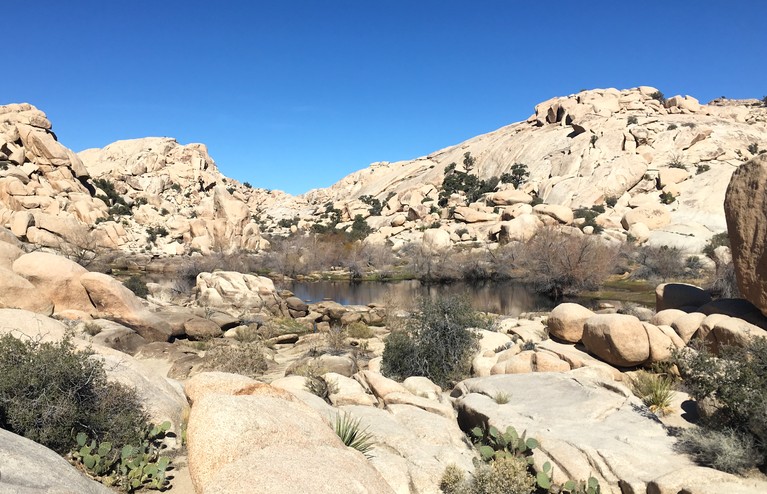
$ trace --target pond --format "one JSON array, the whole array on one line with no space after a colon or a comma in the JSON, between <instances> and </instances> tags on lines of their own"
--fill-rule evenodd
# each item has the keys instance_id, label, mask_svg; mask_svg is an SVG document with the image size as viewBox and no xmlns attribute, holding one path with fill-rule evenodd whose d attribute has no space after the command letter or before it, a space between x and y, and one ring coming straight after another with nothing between
<instances>
[{"instance_id":1,"label":"pond","mask_svg":"<svg viewBox=\"0 0 767 494\"><path fill-rule=\"evenodd\" d=\"M477 310L499 314L517 316L523 312L551 310L556 304L552 300L535 292L529 285L511 281L489 281L472 283L460 282L425 285L415 280L390 282L374 282L370 281L354 283L346 281L323 281L307 282L297 281L287 282L281 286L291 291L298 297L310 303L326 300L331 300L346 305L366 305L371 303L391 305L397 307L408 307L421 296L442 296L455 295L469 298L472 306Z\"/></svg>"}]
</instances>

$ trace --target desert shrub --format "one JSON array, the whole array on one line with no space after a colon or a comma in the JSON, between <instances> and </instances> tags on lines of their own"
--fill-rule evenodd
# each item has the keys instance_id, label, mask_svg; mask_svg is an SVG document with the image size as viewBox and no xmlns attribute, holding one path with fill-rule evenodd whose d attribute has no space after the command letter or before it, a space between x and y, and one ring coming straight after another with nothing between
<instances>
[{"instance_id":1,"label":"desert shrub","mask_svg":"<svg viewBox=\"0 0 767 494\"><path fill-rule=\"evenodd\" d=\"M123 445L138 441L146 424L146 414L134 390L107 380L102 361L91 357L91 352L77 350L69 340L53 343L43 343L28 339L17 339L10 335L5 335L0 338L0 427L39 443L61 454L68 452L76 446L76 432L85 432L90 437Z\"/></svg>"},{"instance_id":2,"label":"desert shrub","mask_svg":"<svg viewBox=\"0 0 767 494\"><path fill-rule=\"evenodd\" d=\"M715 255L714 254L715 249L721 246L725 246L730 247L730 243L728 233L725 231L713 235L707 242L703 249L703 253L707 255L709 258L714 259Z\"/></svg>"},{"instance_id":3,"label":"desert shrub","mask_svg":"<svg viewBox=\"0 0 767 494\"><path fill-rule=\"evenodd\" d=\"M767 96L764 96L761 101L763 106L766 107L767 107Z\"/></svg>"},{"instance_id":4,"label":"desert shrub","mask_svg":"<svg viewBox=\"0 0 767 494\"><path fill-rule=\"evenodd\" d=\"M617 203L619 198L616 196L609 196L605 198L605 202L607 206L611 207L615 207Z\"/></svg>"},{"instance_id":5,"label":"desert shrub","mask_svg":"<svg viewBox=\"0 0 767 494\"><path fill-rule=\"evenodd\" d=\"M704 345L696 345L694 349L685 349L675 352L673 358L681 373L685 387L698 402L705 401L712 408L702 415L700 423L704 428L720 432L730 429L743 435L752 436L757 450L763 457L767 452L767 340L763 338L755 338L745 347L722 346L719 357L713 355Z\"/></svg>"},{"instance_id":6,"label":"desert shrub","mask_svg":"<svg viewBox=\"0 0 767 494\"><path fill-rule=\"evenodd\" d=\"M700 164L696 165L696 174L701 174L706 172L710 170L710 165L706 164Z\"/></svg>"},{"instance_id":7,"label":"desert shrub","mask_svg":"<svg viewBox=\"0 0 767 494\"><path fill-rule=\"evenodd\" d=\"M94 179L93 181L96 187L102 190L106 196L107 201L105 201L108 206L113 206L117 204L125 205L125 201L116 190L114 184L110 180L106 179Z\"/></svg>"},{"instance_id":8,"label":"desert shrub","mask_svg":"<svg viewBox=\"0 0 767 494\"><path fill-rule=\"evenodd\" d=\"M659 247L649 246L643 246L636 250L636 259L638 266L632 274L632 277L646 280L655 281L659 280L664 282L671 279L680 279L684 277L686 267L684 262L682 253L675 247L669 247L664 245Z\"/></svg>"},{"instance_id":9,"label":"desert shrub","mask_svg":"<svg viewBox=\"0 0 767 494\"><path fill-rule=\"evenodd\" d=\"M709 282L707 286L708 291L716 298L741 298L737 281L735 268L733 263L730 259L730 262L718 264L712 279Z\"/></svg>"},{"instance_id":10,"label":"desert shrub","mask_svg":"<svg viewBox=\"0 0 767 494\"><path fill-rule=\"evenodd\" d=\"M683 161L681 156L677 155L671 157L671 159L667 165L671 168L675 168L680 169L687 170L687 166Z\"/></svg>"},{"instance_id":11,"label":"desert shrub","mask_svg":"<svg viewBox=\"0 0 767 494\"><path fill-rule=\"evenodd\" d=\"M650 96L651 98L656 100L660 102L661 104L665 104L666 103L666 99L664 95L661 91L654 91Z\"/></svg>"},{"instance_id":12,"label":"desert shrub","mask_svg":"<svg viewBox=\"0 0 767 494\"><path fill-rule=\"evenodd\" d=\"M174 191L177 192L181 192L181 185L177 183L173 183L169 185L169 189Z\"/></svg>"},{"instance_id":13,"label":"desert shrub","mask_svg":"<svg viewBox=\"0 0 767 494\"><path fill-rule=\"evenodd\" d=\"M578 208L573 212L575 218L582 218L585 220L580 227L582 229L587 226L591 226L594 233L600 233L605 229L596 222L596 217L600 214L605 212L604 206L599 205L595 205L590 208L583 208L585 207Z\"/></svg>"},{"instance_id":14,"label":"desert shrub","mask_svg":"<svg viewBox=\"0 0 767 494\"><path fill-rule=\"evenodd\" d=\"M370 195L363 195L358 198L363 202L371 207L370 212L371 216L380 216L383 206L380 200Z\"/></svg>"},{"instance_id":15,"label":"desert shrub","mask_svg":"<svg viewBox=\"0 0 767 494\"><path fill-rule=\"evenodd\" d=\"M749 152L750 153L754 155L758 154L759 150L759 148L758 143L750 143L747 148Z\"/></svg>"},{"instance_id":16,"label":"desert shrub","mask_svg":"<svg viewBox=\"0 0 767 494\"><path fill-rule=\"evenodd\" d=\"M353 222L351 227L350 236L352 240L359 240L363 239L369 235L372 231L372 229L361 215L356 215Z\"/></svg>"},{"instance_id":17,"label":"desert shrub","mask_svg":"<svg viewBox=\"0 0 767 494\"><path fill-rule=\"evenodd\" d=\"M674 383L672 379L668 377L644 371L640 371L631 377L630 383L631 388L635 395L641 399L646 406L654 413L658 415L666 415L670 410L671 401L673 397L674 393L673 389Z\"/></svg>"},{"instance_id":18,"label":"desert shrub","mask_svg":"<svg viewBox=\"0 0 767 494\"><path fill-rule=\"evenodd\" d=\"M95 336L100 333L102 329L100 325L98 323L92 322L88 322L83 325L83 331L87 334L91 336Z\"/></svg>"},{"instance_id":19,"label":"desert shrub","mask_svg":"<svg viewBox=\"0 0 767 494\"><path fill-rule=\"evenodd\" d=\"M139 275L133 275L123 282L123 285L132 291L135 295L139 297L145 298L149 293L146 283Z\"/></svg>"},{"instance_id":20,"label":"desert shrub","mask_svg":"<svg viewBox=\"0 0 767 494\"><path fill-rule=\"evenodd\" d=\"M146 229L147 237L148 242L153 243L157 240L158 236L167 236L168 232L166 228L162 226L151 226Z\"/></svg>"},{"instance_id":21,"label":"desert shrub","mask_svg":"<svg viewBox=\"0 0 767 494\"><path fill-rule=\"evenodd\" d=\"M496 460L486 464L479 465L472 476L467 478L465 474L457 467L453 465L447 467L440 482L440 490L446 494L529 494L535 491L535 480L528 470L527 461L514 457L509 457Z\"/></svg>"},{"instance_id":22,"label":"desert shrub","mask_svg":"<svg viewBox=\"0 0 767 494\"><path fill-rule=\"evenodd\" d=\"M671 204L676 201L676 197L670 192L662 192L659 197L661 203L667 205Z\"/></svg>"},{"instance_id":23,"label":"desert shrub","mask_svg":"<svg viewBox=\"0 0 767 494\"><path fill-rule=\"evenodd\" d=\"M497 187L499 180L497 177L492 177L486 181L481 179L476 175L469 173L473 167L476 160L469 152L465 152L463 161L466 171L457 171L455 163L452 163L445 168L445 175L442 185L442 189L439 194L439 206L446 206L448 198L454 193L463 192L466 197L468 203L477 201L482 195L492 191Z\"/></svg>"},{"instance_id":24,"label":"desert shrub","mask_svg":"<svg viewBox=\"0 0 767 494\"><path fill-rule=\"evenodd\" d=\"M401 379L411 376L425 376L441 386L447 387L453 382L467 377L470 372L472 356L478 347L476 336L466 328L481 326L482 320L465 298L447 297L434 299L425 298L420 301L418 309L411 317L403 331L394 331L387 337L383 354L382 370L386 376Z\"/></svg>"},{"instance_id":25,"label":"desert shrub","mask_svg":"<svg viewBox=\"0 0 767 494\"><path fill-rule=\"evenodd\" d=\"M675 445L676 449L691 456L697 463L730 473L742 473L764 462L764 457L755 446L753 437L730 429L715 430L700 428L694 428L683 431Z\"/></svg>"},{"instance_id":26,"label":"desert shrub","mask_svg":"<svg viewBox=\"0 0 767 494\"><path fill-rule=\"evenodd\" d=\"M667 130L674 130L678 128L678 126L677 125L672 123L668 125Z\"/></svg>"},{"instance_id":27,"label":"desert shrub","mask_svg":"<svg viewBox=\"0 0 767 494\"><path fill-rule=\"evenodd\" d=\"M304 385L306 390L328 402L326 403L331 403L330 396L332 394L339 393L338 383L334 380L323 378L324 369L320 369L316 364L309 364L302 372L305 378Z\"/></svg>"},{"instance_id":28,"label":"desert shrub","mask_svg":"<svg viewBox=\"0 0 767 494\"><path fill-rule=\"evenodd\" d=\"M628 125L636 124L638 123L638 119L637 117L632 115L633 116L629 116L627 120Z\"/></svg>"},{"instance_id":29,"label":"desert shrub","mask_svg":"<svg viewBox=\"0 0 767 494\"><path fill-rule=\"evenodd\" d=\"M375 437L369 432L367 427L362 427L360 423L360 419L355 419L347 412L337 414L334 424L334 430L338 436L347 447L350 447L364 454L368 458L372 457L371 452L375 445Z\"/></svg>"},{"instance_id":30,"label":"desert shrub","mask_svg":"<svg viewBox=\"0 0 767 494\"><path fill-rule=\"evenodd\" d=\"M346 326L345 331L348 337L352 338L365 339L371 338L374 336L374 332L368 325L361 321L357 321Z\"/></svg>"},{"instance_id":31,"label":"desert shrub","mask_svg":"<svg viewBox=\"0 0 767 494\"><path fill-rule=\"evenodd\" d=\"M495 394L493 398L496 403L499 404L506 404L509 402L510 398L509 394L505 392L501 391L500 391Z\"/></svg>"},{"instance_id":32,"label":"desert shrub","mask_svg":"<svg viewBox=\"0 0 767 494\"><path fill-rule=\"evenodd\" d=\"M526 181L530 174L527 165L519 163L515 163L517 164L512 165L510 172L506 172L501 175L500 180L501 183L510 183L514 185L517 189Z\"/></svg>"},{"instance_id":33,"label":"desert shrub","mask_svg":"<svg viewBox=\"0 0 767 494\"><path fill-rule=\"evenodd\" d=\"M519 249L518 265L525 270L525 279L532 284L537 291L556 299L585 290L597 288L608 276L617 254L617 250L601 241L598 237L568 233L556 228L543 228L528 242Z\"/></svg>"},{"instance_id":34,"label":"desert shrub","mask_svg":"<svg viewBox=\"0 0 767 494\"><path fill-rule=\"evenodd\" d=\"M246 180L243 184L243 186L249 189L253 188L252 187L252 185L247 181Z\"/></svg>"},{"instance_id":35,"label":"desert shrub","mask_svg":"<svg viewBox=\"0 0 767 494\"><path fill-rule=\"evenodd\" d=\"M239 374L250 377L255 377L261 375L267 370L268 366L267 360L264 354L261 344L256 342L241 344L218 344L213 346L205 352L203 367L208 370Z\"/></svg>"},{"instance_id":36,"label":"desert shrub","mask_svg":"<svg viewBox=\"0 0 767 494\"><path fill-rule=\"evenodd\" d=\"M324 334L328 349L332 353L340 353L344 346L345 342L346 333L343 327L332 327Z\"/></svg>"},{"instance_id":37,"label":"desert shrub","mask_svg":"<svg viewBox=\"0 0 767 494\"><path fill-rule=\"evenodd\" d=\"M261 336L258 331L256 325L244 325L236 328L234 337L238 342L243 343L251 343L256 342L261 340Z\"/></svg>"}]
</instances>

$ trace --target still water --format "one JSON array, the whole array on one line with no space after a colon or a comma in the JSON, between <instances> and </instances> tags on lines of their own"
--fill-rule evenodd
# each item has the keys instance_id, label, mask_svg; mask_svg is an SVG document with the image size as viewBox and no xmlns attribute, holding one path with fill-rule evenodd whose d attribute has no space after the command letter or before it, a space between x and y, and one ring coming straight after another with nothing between
<instances>
[{"instance_id":1,"label":"still water","mask_svg":"<svg viewBox=\"0 0 767 494\"><path fill-rule=\"evenodd\" d=\"M489 281L474 283L455 282L450 284L424 285L415 280L393 282L366 282L352 283L345 281L327 281L305 282L296 281L285 283L282 287L291 291L298 297L308 302L318 302L324 300L331 300L346 305L366 305L371 303L382 304L405 308L411 306L419 297L455 295L468 298L474 309L492 313L516 316L524 312L550 310L556 305L553 301L536 293L528 285L507 281Z\"/></svg>"}]
</instances>

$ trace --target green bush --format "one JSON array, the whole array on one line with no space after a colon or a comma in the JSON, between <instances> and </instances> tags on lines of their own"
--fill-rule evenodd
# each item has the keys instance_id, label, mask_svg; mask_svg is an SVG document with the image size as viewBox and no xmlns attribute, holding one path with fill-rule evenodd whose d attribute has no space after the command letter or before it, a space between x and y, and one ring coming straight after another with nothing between
<instances>
[{"instance_id":1,"label":"green bush","mask_svg":"<svg viewBox=\"0 0 767 494\"><path fill-rule=\"evenodd\" d=\"M370 195L363 195L359 197L360 201L371 207L370 212L371 216L380 216L383 206L380 200Z\"/></svg>"},{"instance_id":2,"label":"green bush","mask_svg":"<svg viewBox=\"0 0 767 494\"><path fill-rule=\"evenodd\" d=\"M721 246L725 246L730 247L730 243L728 233L725 231L713 235L707 242L703 249L703 253L707 255L709 258L714 259L714 253L715 249Z\"/></svg>"},{"instance_id":3,"label":"green bush","mask_svg":"<svg viewBox=\"0 0 767 494\"><path fill-rule=\"evenodd\" d=\"M724 346L720 348L718 357L701 344L692 349L685 349L674 353L674 360L682 375L684 384L691 396L701 403L706 403L700 424L708 431L726 432L731 430L742 435L751 436L757 452L761 455L760 465L764 463L764 457L767 453L767 339L755 338L745 347Z\"/></svg>"},{"instance_id":4,"label":"green bush","mask_svg":"<svg viewBox=\"0 0 767 494\"><path fill-rule=\"evenodd\" d=\"M511 172L507 172L502 174L500 178L500 183L511 183L517 189L526 181L530 174L527 165L518 163L511 166Z\"/></svg>"},{"instance_id":5,"label":"green bush","mask_svg":"<svg viewBox=\"0 0 767 494\"><path fill-rule=\"evenodd\" d=\"M455 170L456 166L453 162L445 168L445 175L442 185L442 189L439 194L439 199L438 204L443 207L447 205L448 198L454 193L463 192L465 195L468 203L475 202L483 195L494 190L500 181L497 177L492 177L486 181L481 179L476 175L468 173L473 167L476 159L472 157L470 153L466 151L463 162L466 172Z\"/></svg>"},{"instance_id":6,"label":"green bush","mask_svg":"<svg viewBox=\"0 0 767 494\"><path fill-rule=\"evenodd\" d=\"M666 103L666 99L664 95L661 91L656 91L650 95L651 98L656 100L660 102L661 104L665 104Z\"/></svg>"},{"instance_id":7,"label":"green bush","mask_svg":"<svg viewBox=\"0 0 767 494\"><path fill-rule=\"evenodd\" d=\"M125 205L125 201L116 190L113 183L107 179L93 179L95 186L102 190L106 196L106 201L103 201L109 206L114 206L118 204Z\"/></svg>"},{"instance_id":8,"label":"green bush","mask_svg":"<svg viewBox=\"0 0 767 494\"><path fill-rule=\"evenodd\" d=\"M349 235L352 240L359 240L363 239L369 235L372 231L372 229L361 215L357 214L355 217Z\"/></svg>"},{"instance_id":9,"label":"green bush","mask_svg":"<svg viewBox=\"0 0 767 494\"><path fill-rule=\"evenodd\" d=\"M661 203L667 205L671 204L676 201L676 197L670 192L662 192L660 195L660 199Z\"/></svg>"},{"instance_id":10,"label":"green bush","mask_svg":"<svg viewBox=\"0 0 767 494\"><path fill-rule=\"evenodd\" d=\"M76 446L76 432L85 432L90 437L123 445L139 441L146 423L146 415L134 390L108 381L101 361L91 357L91 352L77 350L69 340L53 343L46 343L5 335L0 338L0 427L37 442L61 454L68 452Z\"/></svg>"},{"instance_id":11,"label":"green bush","mask_svg":"<svg viewBox=\"0 0 767 494\"><path fill-rule=\"evenodd\" d=\"M605 198L605 202L607 206L611 207L615 207L617 203L619 198L616 196L609 196Z\"/></svg>"},{"instance_id":12,"label":"green bush","mask_svg":"<svg viewBox=\"0 0 767 494\"><path fill-rule=\"evenodd\" d=\"M482 326L484 320L472 309L466 298L448 297L433 300L428 298L421 299L417 312L413 314L404 330L394 331L387 337L383 354L382 370L385 375L398 379L403 379L410 376L425 376L441 386L448 387L454 382L469 376L472 356L478 347L477 337L466 328Z\"/></svg>"},{"instance_id":13,"label":"green bush","mask_svg":"<svg viewBox=\"0 0 767 494\"><path fill-rule=\"evenodd\" d=\"M149 293L146 283L139 275L133 275L129 278L122 284L129 289L137 296L142 298L146 298Z\"/></svg>"},{"instance_id":14,"label":"green bush","mask_svg":"<svg viewBox=\"0 0 767 494\"><path fill-rule=\"evenodd\" d=\"M632 115L633 116L629 116L627 120L628 125L636 124L638 123L638 119L637 117Z\"/></svg>"},{"instance_id":15,"label":"green bush","mask_svg":"<svg viewBox=\"0 0 767 494\"><path fill-rule=\"evenodd\" d=\"M758 154L759 150L759 148L758 143L752 143L748 145L748 148L747 148L750 153L754 155Z\"/></svg>"}]
</instances>

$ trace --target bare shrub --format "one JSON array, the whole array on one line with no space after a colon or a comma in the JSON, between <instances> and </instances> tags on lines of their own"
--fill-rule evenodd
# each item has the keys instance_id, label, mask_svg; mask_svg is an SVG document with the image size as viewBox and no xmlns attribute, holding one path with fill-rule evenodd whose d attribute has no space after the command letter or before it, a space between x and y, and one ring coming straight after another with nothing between
<instances>
[{"instance_id":1,"label":"bare shrub","mask_svg":"<svg viewBox=\"0 0 767 494\"><path fill-rule=\"evenodd\" d=\"M207 370L211 370L239 374L250 377L255 377L264 373L267 369L268 365L261 344L256 342L241 344L218 344L207 350L205 354L203 367Z\"/></svg>"},{"instance_id":2,"label":"bare shrub","mask_svg":"<svg viewBox=\"0 0 767 494\"><path fill-rule=\"evenodd\" d=\"M738 286L735 268L733 263L730 259L730 262L718 264L714 276L707 287L714 297L719 298L741 298Z\"/></svg>"},{"instance_id":3,"label":"bare shrub","mask_svg":"<svg viewBox=\"0 0 767 494\"><path fill-rule=\"evenodd\" d=\"M555 298L576 293L583 290L596 289L610 273L617 256L617 250L593 236L567 232L557 228L550 227L543 229L521 248L518 263L526 271L525 278L534 285L536 290Z\"/></svg>"},{"instance_id":4,"label":"bare shrub","mask_svg":"<svg viewBox=\"0 0 767 494\"><path fill-rule=\"evenodd\" d=\"M633 277L647 280L655 282L660 281L664 282L676 279L684 279L686 272L686 258L681 251L673 247L663 246L658 247L644 246L637 249L635 259L638 264L637 269L633 272Z\"/></svg>"},{"instance_id":5,"label":"bare shrub","mask_svg":"<svg viewBox=\"0 0 767 494\"><path fill-rule=\"evenodd\" d=\"M687 454L700 464L731 473L742 473L762 463L764 459L755 447L753 437L733 430L727 429L721 431L708 429L695 428L683 431L675 446L678 450Z\"/></svg>"}]
</instances>

